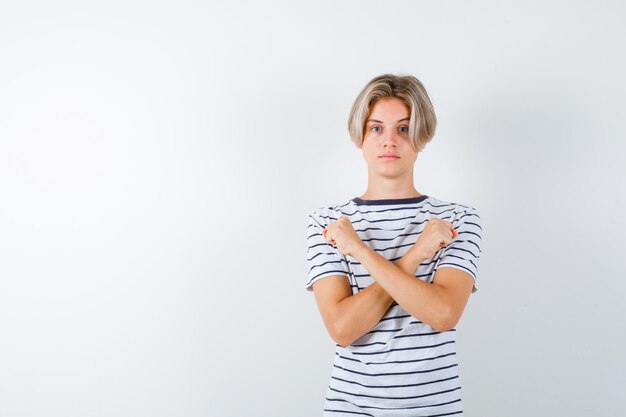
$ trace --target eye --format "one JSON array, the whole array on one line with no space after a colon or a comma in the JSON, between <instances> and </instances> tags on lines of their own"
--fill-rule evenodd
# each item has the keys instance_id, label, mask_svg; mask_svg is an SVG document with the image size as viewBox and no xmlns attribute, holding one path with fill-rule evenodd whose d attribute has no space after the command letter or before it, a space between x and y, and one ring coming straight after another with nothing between
<instances>
[{"instance_id":1,"label":"eye","mask_svg":"<svg viewBox=\"0 0 626 417\"><path fill-rule=\"evenodd\" d=\"M398 127L400 128L398 129L400 133L408 133L409 131L409 127L407 126L400 126L402 127Z\"/></svg>"},{"instance_id":2,"label":"eye","mask_svg":"<svg viewBox=\"0 0 626 417\"><path fill-rule=\"evenodd\" d=\"M380 133L382 130L383 129L379 126L373 126L369 129L372 131L376 133Z\"/></svg>"}]
</instances>

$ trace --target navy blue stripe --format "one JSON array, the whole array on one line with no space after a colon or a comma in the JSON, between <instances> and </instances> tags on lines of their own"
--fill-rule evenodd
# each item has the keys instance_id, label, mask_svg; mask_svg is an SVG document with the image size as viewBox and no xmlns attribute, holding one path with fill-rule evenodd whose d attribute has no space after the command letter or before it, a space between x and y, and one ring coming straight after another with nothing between
<instances>
[{"instance_id":1,"label":"navy blue stripe","mask_svg":"<svg viewBox=\"0 0 626 417\"><path fill-rule=\"evenodd\" d=\"M336 389L331 387L329 389L332 391L357 397L361 397L382 399L405 400L410 399L414 399L427 397L444 394L456 391L461 389L461 386L455 388L438 392L413 396L401 397L377 396L362 394L353 393Z\"/></svg>"},{"instance_id":2,"label":"navy blue stripe","mask_svg":"<svg viewBox=\"0 0 626 417\"><path fill-rule=\"evenodd\" d=\"M424 408L439 407L456 403L462 400L459 398L455 400L436 404L432 404L416 406L402 407L382 407L359 405L343 399L334 398L330 398L326 397L325 399L328 401L344 402L358 408L367 409L390 410L406 410ZM440 414L436 416L441 416L461 413L462 411L455 412L446 414ZM432 415L428 417L437 417Z\"/></svg>"},{"instance_id":3,"label":"navy blue stripe","mask_svg":"<svg viewBox=\"0 0 626 417\"><path fill-rule=\"evenodd\" d=\"M357 359L346 357L338 354L340 353L335 352L335 353L338 357L346 360L350 360L356 362L363 363L365 362L362 362ZM367 364L366 362L365 364Z\"/></svg>"},{"instance_id":4,"label":"navy blue stripe","mask_svg":"<svg viewBox=\"0 0 626 417\"><path fill-rule=\"evenodd\" d=\"M318 256L323 255L332 255L337 256L337 253L335 252L320 252L310 258L307 258L307 261L311 261Z\"/></svg>"},{"instance_id":5,"label":"navy blue stripe","mask_svg":"<svg viewBox=\"0 0 626 417\"><path fill-rule=\"evenodd\" d=\"M384 252L388 250L401 248L403 247L412 246L414 245L414 241L413 243L410 243L402 245L395 246L389 247L382 249L375 249L371 248L376 252Z\"/></svg>"},{"instance_id":6,"label":"navy blue stripe","mask_svg":"<svg viewBox=\"0 0 626 417\"><path fill-rule=\"evenodd\" d=\"M477 267L475 263L472 260L468 259L455 255L451 254L447 254L446 257L451 257L463 260L464 261L469 261L477 270Z\"/></svg>"},{"instance_id":7,"label":"navy blue stripe","mask_svg":"<svg viewBox=\"0 0 626 417\"><path fill-rule=\"evenodd\" d=\"M452 244L461 243L469 243L475 245L478 250L480 254L482 252L478 244L477 244L471 240L455 240L457 241L453 241L449 246L448 244L448 248L450 248Z\"/></svg>"},{"instance_id":8,"label":"navy blue stripe","mask_svg":"<svg viewBox=\"0 0 626 417\"><path fill-rule=\"evenodd\" d=\"M454 341L448 341L440 344L423 346L411 347L391 349L386 351L374 352L353 352L353 355L367 355L382 354L389 353L395 351L402 351L431 348L443 346L447 344L454 343Z\"/></svg>"},{"instance_id":9,"label":"navy blue stripe","mask_svg":"<svg viewBox=\"0 0 626 417\"><path fill-rule=\"evenodd\" d=\"M446 202L446 204L438 205L434 204L432 200L426 200L422 206L408 207L403 207L406 209L412 209L410 208L416 209L428 205L433 208L452 207L474 210L473 208L460 204L452 202ZM367 204L370 205L384 205L385 203L379 204ZM349 203L344 205L340 207L343 207L349 205ZM370 210L369 212L377 212L374 210ZM374 201L380 201L382 200L372 200ZM335 209L336 211L340 211L336 208ZM391 209L381 210L386 211ZM350 201L354 202L354 199ZM362 201L368 201L367 199ZM401 202L396 204L402 204ZM388 200L383 200L384 202ZM417 197L420 198L422 197ZM393 201L395 200L390 200ZM380 212L382 211L377 211Z\"/></svg>"},{"instance_id":10,"label":"navy blue stripe","mask_svg":"<svg viewBox=\"0 0 626 417\"><path fill-rule=\"evenodd\" d=\"M407 314L406 315L402 315L391 317L387 317L380 320L380 322L389 320L405 318L411 317L411 315Z\"/></svg>"},{"instance_id":11,"label":"navy blue stripe","mask_svg":"<svg viewBox=\"0 0 626 417\"><path fill-rule=\"evenodd\" d=\"M341 410L329 409L325 409L322 411L327 412L331 412L335 413L335 412L351 414L363 415L371 417L376 417L371 414L362 412L358 412Z\"/></svg>"},{"instance_id":12,"label":"navy blue stripe","mask_svg":"<svg viewBox=\"0 0 626 417\"><path fill-rule=\"evenodd\" d=\"M363 362L357 359L347 357L343 356L336 352L336 354L339 358L356 362L362 363L366 365L377 365L398 364L413 363L420 362L436 360L450 356L455 356L457 352L453 352L442 355L437 355L439 356L418 359L406 360L393 361L371 362Z\"/></svg>"},{"instance_id":13,"label":"navy blue stripe","mask_svg":"<svg viewBox=\"0 0 626 417\"><path fill-rule=\"evenodd\" d=\"M481 231L482 229L482 228L479 224L471 222L464 222L464 224L467 224L472 225L478 227Z\"/></svg>"},{"instance_id":14,"label":"navy blue stripe","mask_svg":"<svg viewBox=\"0 0 626 417\"><path fill-rule=\"evenodd\" d=\"M403 328L400 328L396 329L392 329L384 330L386 329L376 330L372 330L365 334L369 334L382 333L397 332L403 330Z\"/></svg>"},{"instance_id":15,"label":"navy blue stripe","mask_svg":"<svg viewBox=\"0 0 626 417\"><path fill-rule=\"evenodd\" d=\"M339 219L331 216L324 216L320 214L319 216L322 220L323 219L334 221L338 220ZM326 223L330 223L330 221ZM325 227L323 226L322 226L323 228Z\"/></svg>"},{"instance_id":16,"label":"navy blue stripe","mask_svg":"<svg viewBox=\"0 0 626 417\"><path fill-rule=\"evenodd\" d=\"M427 336L436 335L441 333L443 332L439 332L435 331L436 332L421 333L415 334L411 334L394 336L394 339L404 338L411 337ZM452 329L448 331L456 331L456 329Z\"/></svg>"},{"instance_id":17,"label":"navy blue stripe","mask_svg":"<svg viewBox=\"0 0 626 417\"><path fill-rule=\"evenodd\" d=\"M378 228L370 227L372 228L359 229L355 229L356 232L362 232L370 230L390 231L402 231L406 229L404 228L386 229Z\"/></svg>"},{"instance_id":18,"label":"navy blue stripe","mask_svg":"<svg viewBox=\"0 0 626 417\"><path fill-rule=\"evenodd\" d=\"M313 248L321 246L332 247L331 245L325 242L323 243L316 244L309 246L308 245L308 250L312 249Z\"/></svg>"},{"instance_id":19,"label":"navy blue stripe","mask_svg":"<svg viewBox=\"0 0 626 417\"><path fill-rule=\"evenodd\" d=\"M409 223L408 225L421 225L428 222L429 220L430 219L426 219L420 222L421 221L414 221Z\"/></svg>"},{"instance_id":20,"label":"navy blue stripe","mask_svg":"<svg viewBox=\"0 0 626 417\"><path fill-rule=\"evenodd\" d=\"M443 214L454 210L455 209L453 206L452 208L444 210L440 212L432 212L428 210L422 211L421 211L417 214L426 214L426 213L430 214L434 216L439 216Z\"/></svg>"},{"instance_id":21,"label":"navy blue stripe","mask_svg":"<svg viewBox=\"0 0 626 417\"><path fill-rule=\"evenodd\" d=\"M426 195L420 195L422 196L394 199L386 199L368 200L364 200L358 197L353 198L352 201L357 205L383 205L406 204L412 204L421 202L427 199L429 197Z\"/></svg>"},{"instance_id":22,"label":"navy blue stripe","mask_svg":"<svg viewBox=\"0 0 626 417\"><path fill-rule=\"evenodd\" d=\"M468 210L475 211L477 210L473 207L466 205L455 202L448 202L451 204L459 207L465 210Z\"/></svg>"},{"instance_id":23,"label":"navy blue stripe","mask_svg":"<svg viewBox=\"0 0 626 417\"><path fill-rule=\"evenodd\" d=\"M426 417L442 417L454 415L463 413L463 411L455 411L457 412L452 412L448 413L440 414L425 416Z\"/></svg>"},{"instance_id":24,"label":"navy blue stripe","mask_svg":"<svg viewBox=\"0 0 626 417\"><path fill-rule=\"evenodd\" d=\"M333 367L340 369L344 371L361 375L368 376L385 376L406 375L421 374L439 371L451 368L458 366L458 364L454 364L443 367L435 368L427 370L413 371L402 372L390 373L380 373L374 374L361 372L342 367L334 364Z\"/></svg>"},{"instance_id":25,"label":"navy blue stripe","mask_svg":"<svg viewBox=\"0 0 626 417\"><path fill-rule=\"evenodd\" d=\"M461 216L456 220L458 221L466 217L470 216L474 216L480 219L480 218L477 214L473 213L465 213L465 214Z\"/></svg>"},{"instance_id":26,"label":"navy blue stripe","mask_svg":"<svg viewBox=\"0 0 626 417\"><path fill-rule=\"evenodd\" d=\"M408 338L411 337L430 336L439 334L442 332L429 332L427 333L410 334L404 335L397 335L392 337L392 339ZM389 342L371 342L373 343L361 344L353 344L350 346L355 347L365 347L375 345L385 345ZM448 331L456 331L456 329L452 329ZM367 334L372 333L371 331ZM416 322L411 322L414 323Z\"/></svg>"},{"instance_id":27,"label":"navy blue stripe","mask_svg":"<svg viewBox=\"0 0 626 417\"><path fill-rule=\"evenodd\" d=\"M468 243L472 244L478 248L480 254L481 251L480 248L478 244L471 240L454 240L444 249L451 249L455 248L459 244L464 243ZM473 257L478 257L471 252L470 253L475 256Z\"/></svg>"},{"instance_id":28,"label":"navy blue stripe","mask_svg":"<svg viewBox=\"0 0 626 417\"><path fill-rule=\"evenodd\" d=\"M368 385L364 384L354 381L347 380L333 376L330 378L332 379L340 381L347 383L361 386L365 388L404 388L422 386L431 384L444 382L459 378L459 376L458 375L442 379L425 382L411 384L391 385Z\"/></svg>"},{"instance_id":29,"label":"navy blue stripe","mask_svg":"<svg viewBox=\"0 0 626 417\"><path fill-rule=\"evenodd\" d=\"M337 261L328 261L318 265L313 265L309 270L309 275L313 269L317 267L321 267L327 264L335 264L340 263L338 264L345 263L346 263L347 266L347 261L343 260L345 259L341 259Z\"/></svg>"},{"instance_id":30,"label":"navy blue stripe","mask_svg":"<svg viewBox=\"0 0 626 417\"><path fill-rule=\"evenodd\" d=\"M437 256L428 261L420 263L418 267L427 267L432 264L437 262L440 259ZM349 260L350 265L359 266L363 265L360 262L356 261ZM387 259L389 260L387 261L394 262L402 258L402 255L401 257ZM382 251L390 249L394 249L391 247L383 250ZM369 276L369 274L365 274L367 275L360 275L363 276ZM424 274L426 275L421 275L423 276L428 275L430 274ZM415 243L413 243L409 245L413 245ZM378 250L374 249L376 250L374 251L380 251ZM406 246L408 245L403 245Z\"/></svg>"},{"instance_id":31,"label":"navy blue stripe","mask_svg":"<svg viewBox=\"0 0 626 417\"><path fill-rule=\"evenodd\" d=\"M460 248L457 247L452 245L457 242L452 242L451 244L446 247L446 251L449 250L457 250L466 252L470 254L475 258L480 258L468 249Z\"/></svg>"},{"instance_id":32,"label":"navy blue stripe","mask_svg":"<svg viewBox=\"0 0 626 417\"><path fill-rule=\"evenodd\" d=\"M340 206L334 208L337 210L338 210L344 207L351 205L353 203L352 200L353 199L348 200L347 202Z\"/></svg>"},{"instance_id":33,"label":"navy blue stripe","mask_svg":"<svg viewBox=\"0 0 626 417\"><path fill-rule=\"evenodd\" d=\"M355 344L349 345L352 347L366 347L376 345L385 345L389 342L371 342L373 343L361 344Z\"/></svg>"},{"instance_id":34,"label":"navy blue stripe","mask_svg":"<svg viewBox=\"0 0 626 417\"><path fill-rule=\"evenodd\" d=\"M459 235L464 234L471 234L477 236L480 240L481 236L479 234L469 231L462 231L458 233Z\"/></svg>"},{"instance_id":35,"label":"navy blue stripe","mask_svg":"<svg viewBox=\"0 0 626 417\"><path fill-rule=\"evenodd\" d=\"M349 346L356 347L363 347L379 345L383 345L383 346L387 344L389 342L374 342L370 343L365 343L361 345L351 345ZM360 362L359 360L358 362Z\"/></svg>"},{"instance_id":36,"label":"navy blue stripe","mask_svg":"<svg viewBox=\"0 0 626 417\"><path fill-rule=\"evenodd\" d=\"M463 413L463 411L457 411L455 412L440 414L425 416L428 417L442 417L454 415Z\"/></svg>"}]
</instances>

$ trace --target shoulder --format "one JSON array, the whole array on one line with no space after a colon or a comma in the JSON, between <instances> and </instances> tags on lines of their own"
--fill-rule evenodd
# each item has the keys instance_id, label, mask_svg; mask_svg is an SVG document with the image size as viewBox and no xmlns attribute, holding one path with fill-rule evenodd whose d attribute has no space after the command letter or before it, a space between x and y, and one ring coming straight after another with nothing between
<instances>
[{"instance_id":1,"label":"shoulder","mask_svg":"<svg viewBox=\"0 0 626 417\"><path fill-rule=\"evenodd\" d=\"M353 205L353 201L351 199L340 204L328 206L323 206L309 213L309 222L316 224L324 228L331 222L343 216L347 216L351 211L351 205Z\"/></svg>"},{"instance_id":2,"label":"shoulder","mask_svg":"<svg viewBox=\"0 0 626 417\"><path fill-rule=\"evenodd\" d=\"M478 213L478 209L472 205L464 203L455 202L439 199L435 197L429 196L427 201L431 207L446 208L452 208L456 212L473 212Z\"/></svg>"},{"instance_id":3,"label":"shoulder","mask_svg":"<svg viewBox=\"0 0 626 417\"><path fill-rule=\"evenodd\" d=\"M446 201L429 196L428 202L433 209L437 209L442 214L446 214L453 223L463 221L466 219L474 218L477 222L480 221L480 215L478 209L474 206L469 204L463 203Z\"/></svg>"}]
</instances>

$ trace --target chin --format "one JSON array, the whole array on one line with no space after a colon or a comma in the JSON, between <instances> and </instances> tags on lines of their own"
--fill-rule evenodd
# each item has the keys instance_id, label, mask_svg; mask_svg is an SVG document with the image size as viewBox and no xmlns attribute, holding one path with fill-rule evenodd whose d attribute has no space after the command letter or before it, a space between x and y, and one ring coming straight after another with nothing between
<instances>
[{"instance_id":1,"label":"chin","mask_svg":"<svg viewBox=\"0 0 626 417\"><path fill-rule=\"evenodd\" d=\"M382 170L377 172L377 175L381 177L389 179L393 179L402 177L405 173L403 171L395 170Z\"/></svg>"}]
</instances>

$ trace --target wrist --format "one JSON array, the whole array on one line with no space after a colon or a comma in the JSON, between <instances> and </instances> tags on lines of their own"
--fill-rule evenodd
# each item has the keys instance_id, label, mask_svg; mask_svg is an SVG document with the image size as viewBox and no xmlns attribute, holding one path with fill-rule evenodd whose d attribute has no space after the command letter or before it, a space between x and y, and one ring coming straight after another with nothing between
<instances>
[{"instance_id":1,"label":"wrist","mask_svg":"<svg viewBox=\"0 0 626 417\"><path fill-rule=\"evenodd\" d=\"M403 262L412 270L411 273L415 271L423 261L427 259L427 258L422 252L418 246L414 245L409 248L409 249L402 258Z\"/></svg>"},{"instance_id":2,"label":"wrist","mask_svg":"<svg viewBox=\"0 0 626 417\"><path fill-rule=\"evenodd\" d=\"M352 256L360 262L361 262L362 258L367 254L367 252L372 250L368 245L361 241L355 248L352 252Z\"/></svg>"}]
</instances>

